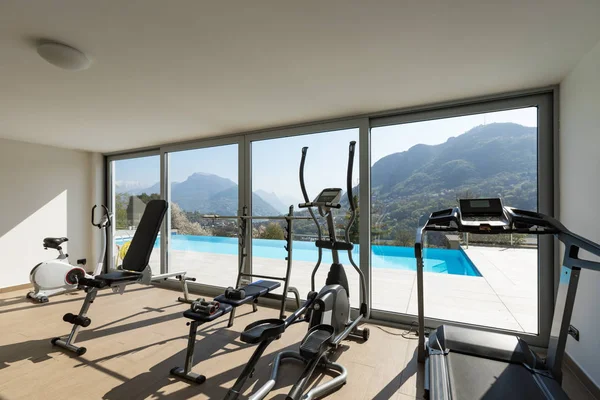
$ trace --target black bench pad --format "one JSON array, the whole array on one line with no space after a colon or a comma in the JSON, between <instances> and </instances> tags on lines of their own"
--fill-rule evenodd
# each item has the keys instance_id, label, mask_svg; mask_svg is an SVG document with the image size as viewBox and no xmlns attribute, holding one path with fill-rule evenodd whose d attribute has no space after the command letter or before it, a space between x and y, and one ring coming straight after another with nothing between
<instances>
[{"instance_id":1,"label":"black bench pad","mask_svg":"<svg viewBox=\"0 0 600 400\"><path fill-rule=\"evenodd\" d=\"M230 305L221 303L219 309L214 314L210 315L203 314L199 313L196 313L191 310L186 310L183 315L185 317L196 321L209 322L221 316L230 312L234 308Z\"/></svg>"},{"instance_id":2,"label":"black bench pad","mask_svg":"<svg viewBox=\"0 0 600 400\"><path fill-rule=\"evenodd\" d=\"M260 280L252 283L240 289L245 289L246 297L240 300L228 299L224 294L218 296L213 299L222 304L224 303L229 304L235 307L242 305L254 300L259 297L271 291L276 289L281 286L280 282L264 280Z\"/></svg>"},{"instance_id":3,"label":"black bench pad","mask_svg":"<svg viewBox=\"0 0 600 400\"><path fill-rule=\"evenodd\" d=\"M94 280L99 281L109 286L115 283L135 282L141 279L142 275L138 273L134 273L127 271L115 271L109 273L98 275L94 277Z\"/></svg>"}]
</instances>

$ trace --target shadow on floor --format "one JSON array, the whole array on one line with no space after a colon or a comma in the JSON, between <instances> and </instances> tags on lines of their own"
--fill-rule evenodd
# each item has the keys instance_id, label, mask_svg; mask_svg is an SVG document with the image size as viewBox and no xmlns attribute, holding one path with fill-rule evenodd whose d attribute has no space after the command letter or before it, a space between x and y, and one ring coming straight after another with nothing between
<instances>
[{"instance_id":1,"label":"shadow on floor","mask_svg":"<svg viewBox=\"0 0 600 400\"><path fill-rule=\"evenodd\" d=\"M14 297L9 299L0 299L0 308L22 303L25 306L4 310L0 310L0 314L15 312L35 308L50 308L54 305L80 301L82 302L85 297L85 293L81 291L72 292L63 294L60 296L69 296L70 298L62 300L55 300L51 297L49 303L35 303L23 296ZM130 293L145 290L152 289L152 286L143 287L127 290L127 293ZM103 297L117 294L110 291L104 293L99 293L96 297Z\"/></svg>"},{"instance_id":2,"label":"shadow on floor","mask_svg":"<svg viewBox=\"0 0 600 400\"><path fill-rule=\"evenodd\" d=\"M0 370L10 366L11 363L28 360L34 363L42 362L51 358L50 354L63 351L51 345L50 341L52 337L47 338L32 340L4 345L0 346ZM181 319L182 325L186 320L182 316L182 311L176 311L165 315L133 322L121 325L117 325L106 328L106 326L113 325L114 323L105 324L104 326L91 329L87 329L83 328L80 332L76 344L82 344L87 341L107 336L126 332L156 324ZM164 309L182 304L178 303L173 305L171 304L158 308L148 308L134 315L142 315L151 312L165 312ZM219 330L211 324L206 326L203 330L199 330L199 334L204 333L206 335L213 333ZM65 335L69 333L71 325L65 323ZM240 334L235 331L223 331L232 334L236 336ZM64 353L74 356L72 353L66 352ZM241 317L248 314L246 313L239 315ZM125 354L136 350L135 350L124 352ZM123 319L131 318L132 316Z\"/></svg>"},{"instance_id":3,"label":"shadow on floor","mask_svg":"<svg viewBox=\"0 0 600 400\"><path fill-rule=\"evenodd\" d=\"M417 348L415 347L412 358L407 363L404 369L397 374L391 381L374 396L372 400L383 400L392 398L397 394L401 386L416 374L416 378L415 382L416 388L417 398L423 398L424 378L424 369L422 364L418 363L417 358Z\"/></svg>"},{"instance_id":4,"label":"shadow on floor","mask_svg":"<svg viewBox=\"0 0 600 400\"><path fill-rule=\"evenodd\" d=\"M211 374L210 370L203 369L201 364L211 358L236 351L225 349L225 345L240 344L223 336L211 335L197 342L194 360L193 372L205 374L207 378L206 382L201 385L185 382L186 387L169 394L166 387L181 380L169 374L172 367L184 365L186 349L151 367L149 371L141 374L131 379L121 379L124 383L114 388L104 395L103 399L110 400L155 398L160 399L187 399L200 393L211 399L222 399L239 376L244 368L246 360L229 370L216 374ZM243 392L249 389L256 390L266 383L270 377L272 361L278 352L291 350L297 351L300 343L294 343L284 348L265 353L256 366L255 373L244 384ZM282 365L277 382L272 390L275 391L279 389L292 386L297 380L304 368L302 363L285 361ZM334 377L335 375L324 374L317 369L306 388L305 392L322 383L326 376ZM350 348L342 344L337 350L329 355L330 361L336 361L341 354ZM284 399L286 395L282 393L273 397ZM240 347L255 347L250 345L241 345Z\"/></svg>"}]
</instances>

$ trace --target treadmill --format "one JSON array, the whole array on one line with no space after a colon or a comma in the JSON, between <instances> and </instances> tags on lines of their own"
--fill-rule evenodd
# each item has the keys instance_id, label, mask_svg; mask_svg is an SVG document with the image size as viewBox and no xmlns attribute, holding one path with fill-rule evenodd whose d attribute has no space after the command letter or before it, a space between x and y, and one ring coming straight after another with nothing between
<instances>
[{"instance_id":1,"label":"treadmill","mask_svg":"<svg viewBox=\"0 0 600 400\"><path fill-rule=\"evenodd\" d=\"M423 226L417 233L415 252L417 263L418 311L419 334L418 360L425 363L425 397L433 400L460 399L569 399L561 387L562 377L561 366L567 340L569 326L581 268L600 271L600 263L579 258L579 249L600 257L600 245L572 233L556 219L536 212L526 211L504 206L499 198L459 200L459 207L432 213ZM548 344L547 356L545 360L528 348L527 343L515 335L482 331L477 329L448 325L443 325L430 332L429 337L425 338L424 328L423 259L423 239L428 231L486 234L508 234L515 233L540 235L551 234L564 244L565 250Z\"/></svg>"}]
</instances>

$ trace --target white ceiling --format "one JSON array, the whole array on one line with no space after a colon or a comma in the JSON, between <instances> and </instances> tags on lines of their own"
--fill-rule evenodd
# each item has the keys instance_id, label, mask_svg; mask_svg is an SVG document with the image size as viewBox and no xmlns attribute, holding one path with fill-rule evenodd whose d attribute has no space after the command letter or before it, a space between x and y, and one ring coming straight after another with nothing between
<instances>
[{"instance_id":1,"label":"white ceiling","mask_svg":"<svg viewBox=\"0 0 600 400\"><path fill-rule=\"evenodd\" d=\"M94 151L107 152L343 116L559 83L574 65L597 43L600 37L600 1L558 0L351 1L347 0L262 1L71 0L1 0L0 11L0 137ZM77 47L95 59L91 69L77 72L63 71L41 60L32 43L39 37L53 38Z\"/></svg>"}]
</instances>

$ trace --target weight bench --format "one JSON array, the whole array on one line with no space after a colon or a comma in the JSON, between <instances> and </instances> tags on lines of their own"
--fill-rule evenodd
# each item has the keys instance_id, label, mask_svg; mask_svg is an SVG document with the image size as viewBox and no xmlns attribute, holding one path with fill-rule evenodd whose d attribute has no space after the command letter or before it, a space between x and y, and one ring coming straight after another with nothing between
<instances>
[{"instance_id":1,"label":"weight bench","mask_svg":"<svg viewBox=\"0 0 600 400\"><path fill-rule=\"evenodd\" d=\"M121 268L104 274L97 275L92 278L82 278L78 281L79 287L85 288L86 296L78 314L67 313L63 317L64 321L74 325L68 337L58 337L51 340L52 344L73 352L82 356L88 349L74 345L80 328L89 326L91 321L87 314L89 308L94 301L99 290L110 288L115 292L122 294L127 285L138 283L148 285L161 280L165 280L170 277L174 277L181 282L184 297L177 299L182 302L190 303L187 285L187 281L195 281L195 278L186 277L186 272L176 272L152 276L152 272L148 264L159 231L168 208L168 203L163 200L151 200L147 205L123 262Z\"/></svg>"},{"instance_id":2,"label":"weight bench","mask_svg":"<svg viewBox=\"0 0 600 400\"><path fill-rule=\"evenodd\" d=\"M280 283L275 281L259 280L241 288L245 291L246 296L242 299L237 300L228 298L223 294L214 298L214 301L220 302L220 307L214 314L210 315L198 313L188 310L183 313L183 316L191 320L187 323L190 327L187 346L185 367L173 367L169 373L189 381L200 384L206 380L206 376L192 372L197 330L199 326L205 323L210 322L226 314L230 313L228 327L232 327L236 308L244 304L252 303L253 311L256 312L257 308L256 304L259 298L280 287Z\"/></svg>"}]
</instances>

